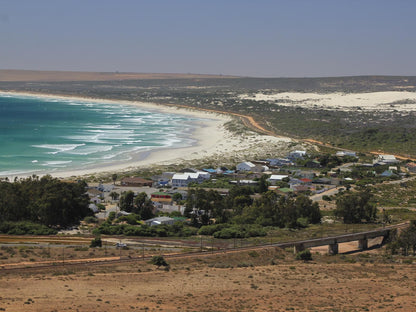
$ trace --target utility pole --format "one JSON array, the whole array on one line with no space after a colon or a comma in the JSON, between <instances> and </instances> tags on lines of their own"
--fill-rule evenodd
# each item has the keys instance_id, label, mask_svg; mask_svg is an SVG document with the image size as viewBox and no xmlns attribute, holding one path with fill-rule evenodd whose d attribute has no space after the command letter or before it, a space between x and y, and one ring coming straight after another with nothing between
<instances>
[{"instance_id":1,"label":"utility pole","mask_svg":"<svg viewBox=\"0 0 416 312\"><path fill-rule=\"evenodd\" d=\"M121 245L121 241L120 239L119 252L119 256L121 260L121 253L122 249Z\"/></svg>"}]
</instances>

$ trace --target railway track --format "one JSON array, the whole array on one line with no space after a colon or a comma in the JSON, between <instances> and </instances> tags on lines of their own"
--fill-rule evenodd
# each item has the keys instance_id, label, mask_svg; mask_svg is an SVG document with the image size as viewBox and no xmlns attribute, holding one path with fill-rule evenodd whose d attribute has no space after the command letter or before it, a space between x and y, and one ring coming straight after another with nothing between
<instances>
[{"instance_id":1,"label":"railway track","mask_svg":"<svg viewBox=\"0 0 416 312\"><path fill-rule=\"evenodd\" d=\"M113 264L119 264L149 261L155 255L147 255L149 256L133 257L108 258L88 259L86 260L80 259L56 262L49 264L44 264L37 265L35 263L31 266L4 265L0 266L0 272L31 272L42 271L50 269L78 267L101 266L107 266ZM208 257L218 255L237 253L247 251L252 251L273 248L279 248L283 249L292 247L303 244L306 244L314 240L301 240L299 241L294 241L264 244L255 246L249 246L221 249L215 250L213 249L209 250L183 253L165 254L161 255L165 258L170 259L179 259ZM408 226L410 222L406 222L386 227L377 230L355 233L349 235L354 235L374 233L375 232L396 229L402 229ZM345 234L330 237L326 237L318 239L324 241L330 239L336 239L347 236Z\"/></svg>"}]
</instances>

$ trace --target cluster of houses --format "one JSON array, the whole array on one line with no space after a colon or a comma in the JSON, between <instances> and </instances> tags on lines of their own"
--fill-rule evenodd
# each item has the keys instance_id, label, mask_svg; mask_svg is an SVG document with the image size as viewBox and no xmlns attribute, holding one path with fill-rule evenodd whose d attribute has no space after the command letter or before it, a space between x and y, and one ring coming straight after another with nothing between
<instances>
[{"instance_id":1,"label":"cluster of houses","mask_svg":"<svg viewBox=\"0 0 416 312\"><path fill-rule=\"evenodd\" d=\"M176 211L183 214L185 207L175 204L174 197L179 193L181 199L186 199L188 186L192 183L198 184L211 179L215 179L218 175L229 176L231 184L248 185L257 185L261 176L265 174L269 175L268 180L270 184L269 189L284 194L291 192L295 193L306 192L310 194L319 193L342 184L342 180L338 175L352 170L348 166L340 167L335 171L330 171L326 176L322 176L318 170L312 170L320 167L320 163L313 160L307 161L302 169L295 166L296 162L307 157L307 151L291 151L286 158L272 158L263 160L242 162L236 165L236 170L232 170L222 167L216 169L208 168L199 170L187 168L180 172L165 172L148 180L140 177L126 177L120 180L121 187L152 187L156 190L149 194L156 210L169 213ZM383 165L389 165L387 170L379 176L390 177L397 174L397 165L400 161L393 155L379 155L372 163L359 165L371 167ZM100 204L99 192L110 192L113 186L98 185L97 190L89 192L93 204ZM339 157L357 157L355 152L341 151L335 154ZM408 172L416 172L416 163L407 163ZM159 220L152 220L149 224L153 225L158 224ZM225 195L228 190L221 190ZM346 182L352 178L344 178ZM164 224L169 221L163 220Z\"/></svg>"},{"instance_id":2,"label":"cluster of houses","mask_svg":"<svg viewBox=\"0 0 416 312\"><path fill-rule=\"evenodd\" d=\"M222 167L215 169L212 168L196 169L189 168L185 169L181 172L165 172L151 180L138 177L125 177L120 182L121 186L142 187L146 186L161 187L170 187L175 188L188 187L189 184L194 183L200 184L204 181L208 180L217 175L234 176L250 172L255 173L262 173L269 172L271 168L275 169L284 166L290 166L294 165L297 159L302 158L306 156L306 151L294 151L289 153L288 158L278 158L249 162L249 161L240 163L236 165L236 170L232 170Z\"/></svg>"}]
</instances>

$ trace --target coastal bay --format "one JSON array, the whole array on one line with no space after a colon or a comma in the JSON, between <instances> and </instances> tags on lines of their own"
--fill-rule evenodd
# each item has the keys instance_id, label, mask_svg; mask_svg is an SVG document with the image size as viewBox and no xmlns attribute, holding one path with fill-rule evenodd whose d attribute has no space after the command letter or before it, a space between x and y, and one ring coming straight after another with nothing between
<instances>
[{"instance_id":1,"label":"coastal bay","mask_svg":"<svg viewBox=\"0 0 416 312\"><path fill-rule=\"evenodd\" d=\"M231 116L217 113L135 101L121 101L61 96L42 94L5 92L1 92L0 97L5 97L25 99L35 99L47 102L89 106L96 110L105 109L104 113L111 117L115 110L125 108L133 111L138 109L152 115L166 116L162 118L173 118L177 128L167 127L163 136L170 137L173 141L168 144L162 144L140 148L131 148L124 151L120 150L119 155L103 160L90 160L88 164L79 165L70 158L66 160L48 161L52 168L42 168L45 170L1 170L0 176L12 178L16 176L23 177L32 174L42 175L49 174L59 177L64 177L88 175L106 172L116 172L127 171L142 167L190 161L198 159L202 160L211 157L242 157L255 146L267 146L285 150L285 146L292 141L288 138L277 138L272 136L260 135L253 132L236 134L227 130L225 124L233 120ZM77 155L73 150L80 149L78 154L88 147L83 145L82 137L77 137L78 141L72 145L56 143L55 147L44 143L41 147L46 148L46 154L53 156L62 152L67 152ZM105 131L109 127L111 131L102 133L101 140L111 139L113 145L117 145L117 140L126 141L126 129L111 129L111 123L103 126ZM103 131L95 128L87 131ZM40 161L34 158L34 165ZM136 120L138 124L144 120ZM134 139L132 141L129 145L134 145ZM31 146L40 147L32 143ZM161 125L160 120L156 125ZM103 151L105 155L105 146Z\"/></svg>"}]
</instances>

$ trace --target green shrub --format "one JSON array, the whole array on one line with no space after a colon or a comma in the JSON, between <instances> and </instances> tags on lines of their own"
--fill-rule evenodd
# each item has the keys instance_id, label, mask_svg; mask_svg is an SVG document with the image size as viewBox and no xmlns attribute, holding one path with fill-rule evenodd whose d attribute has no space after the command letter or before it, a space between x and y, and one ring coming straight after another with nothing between
<instances>
[{"instance_id":1,"label":"green shrub","mask_svg":"<svg viewBox=\"0 0 416 312\"><path fill-rule=\"evenodd\" d=\"M305 228L309 226L308 218L298 218L296 221L297 227L301 228Z\"/></svg>"},{"instance_id":2,"label":"green shrub","mask_svg":"<svg viewBox=\"0 0 416 312\"><path fill-rule=\"evenodd\" d=\"M0 222L0 233L12 235L54 235L58 232L56 229L50 228L44 225L39 224L27 221L13 222L10 221Z\"/></svg>"},{"instance_id":3,"label":"green shrub","mask_svg":"<svg viewBox=\"0 0 416 312\"><path fill-rule=\"evenodd\" d=\"M91 242L90 247L94 248L95 247L102 247L102 241L100 237L98 237L94 238Z\"/></svg>"},{"instance_id":4,"label":"green shrub","mask_svg":"<svg viewBox=\"0 0 416 312\"><path fill-rule=\"evenodd\" d=\"M309 249L307 249L297 253L296 256L296 260L311 261L312 259L312 255Z\"/></svg>"},{"instance_id":5,"label":"green shrub","mask_svg":"<svg viewBox=\"0 0 416 312\"><path fill-rule=\"evenodd\" d=\"M112 224L105 222L93 233L97 234L116 235L135 236L158 237L186 237L194 235L197 233L197 229L189 226L187 226L180 222L178 222L172 225L160 225L151 227L147 225Z\"/></svg>"},{"instance_id":6,"label":"green shrub","mask_svg":"<svg viewBox=\"0 0 416 312\"><path fill-rule=\"evenodd\" d=\"M159 267L162 266L168 266L168 263L166 261L163 256L153 256L150 261L153 264Z\"/></svg>"},{"instance_id":7,"label":"green shrub","mask_svg":"<svg viewBox=\"0 0 416 312\"><path fill-rule=\"evenodd\" d=\"M87 223L97 223L98 221L98 220L96 217L92 216L88 216L86 217L85 217L83 221Z\"/></svg>"},{"instance_id":8,"label":"green shrub","mask_svg":"<svg viewBox=\"0 0 416 312\"><path fill-rule=\"evenodd\" d=\"M235 225L229 224L218 224L214 225L202 226L198 232L198 234L203 235L212 235L216 238L226 239L235 238L243 238L263 236L267 235L266 230L262 226L255 224L252 225L250 224Z\"/></svg>"},{"instance_id":9,"label":"green shrub","mask_svg":"<svg viewBox=\"0 0 416 312\"><path fill-rule=\"evenodd\" d=\"M198 234L201 235L213 235L214 233L220 231L230 225L226 224L215 224L213 225L207 225L203 226L198 230Z\"/></svg>"},{"instance_id":10,"label":"green shrub","mask_svg":"<svg viewBox=\"0 0 416 312\"><path fill-rule=\"evenodd\" d=\"M329 201L333 200L332 199L331 197L327 195L323 195L322 198L322 200Z\"/></svg>"}]
</instances>

